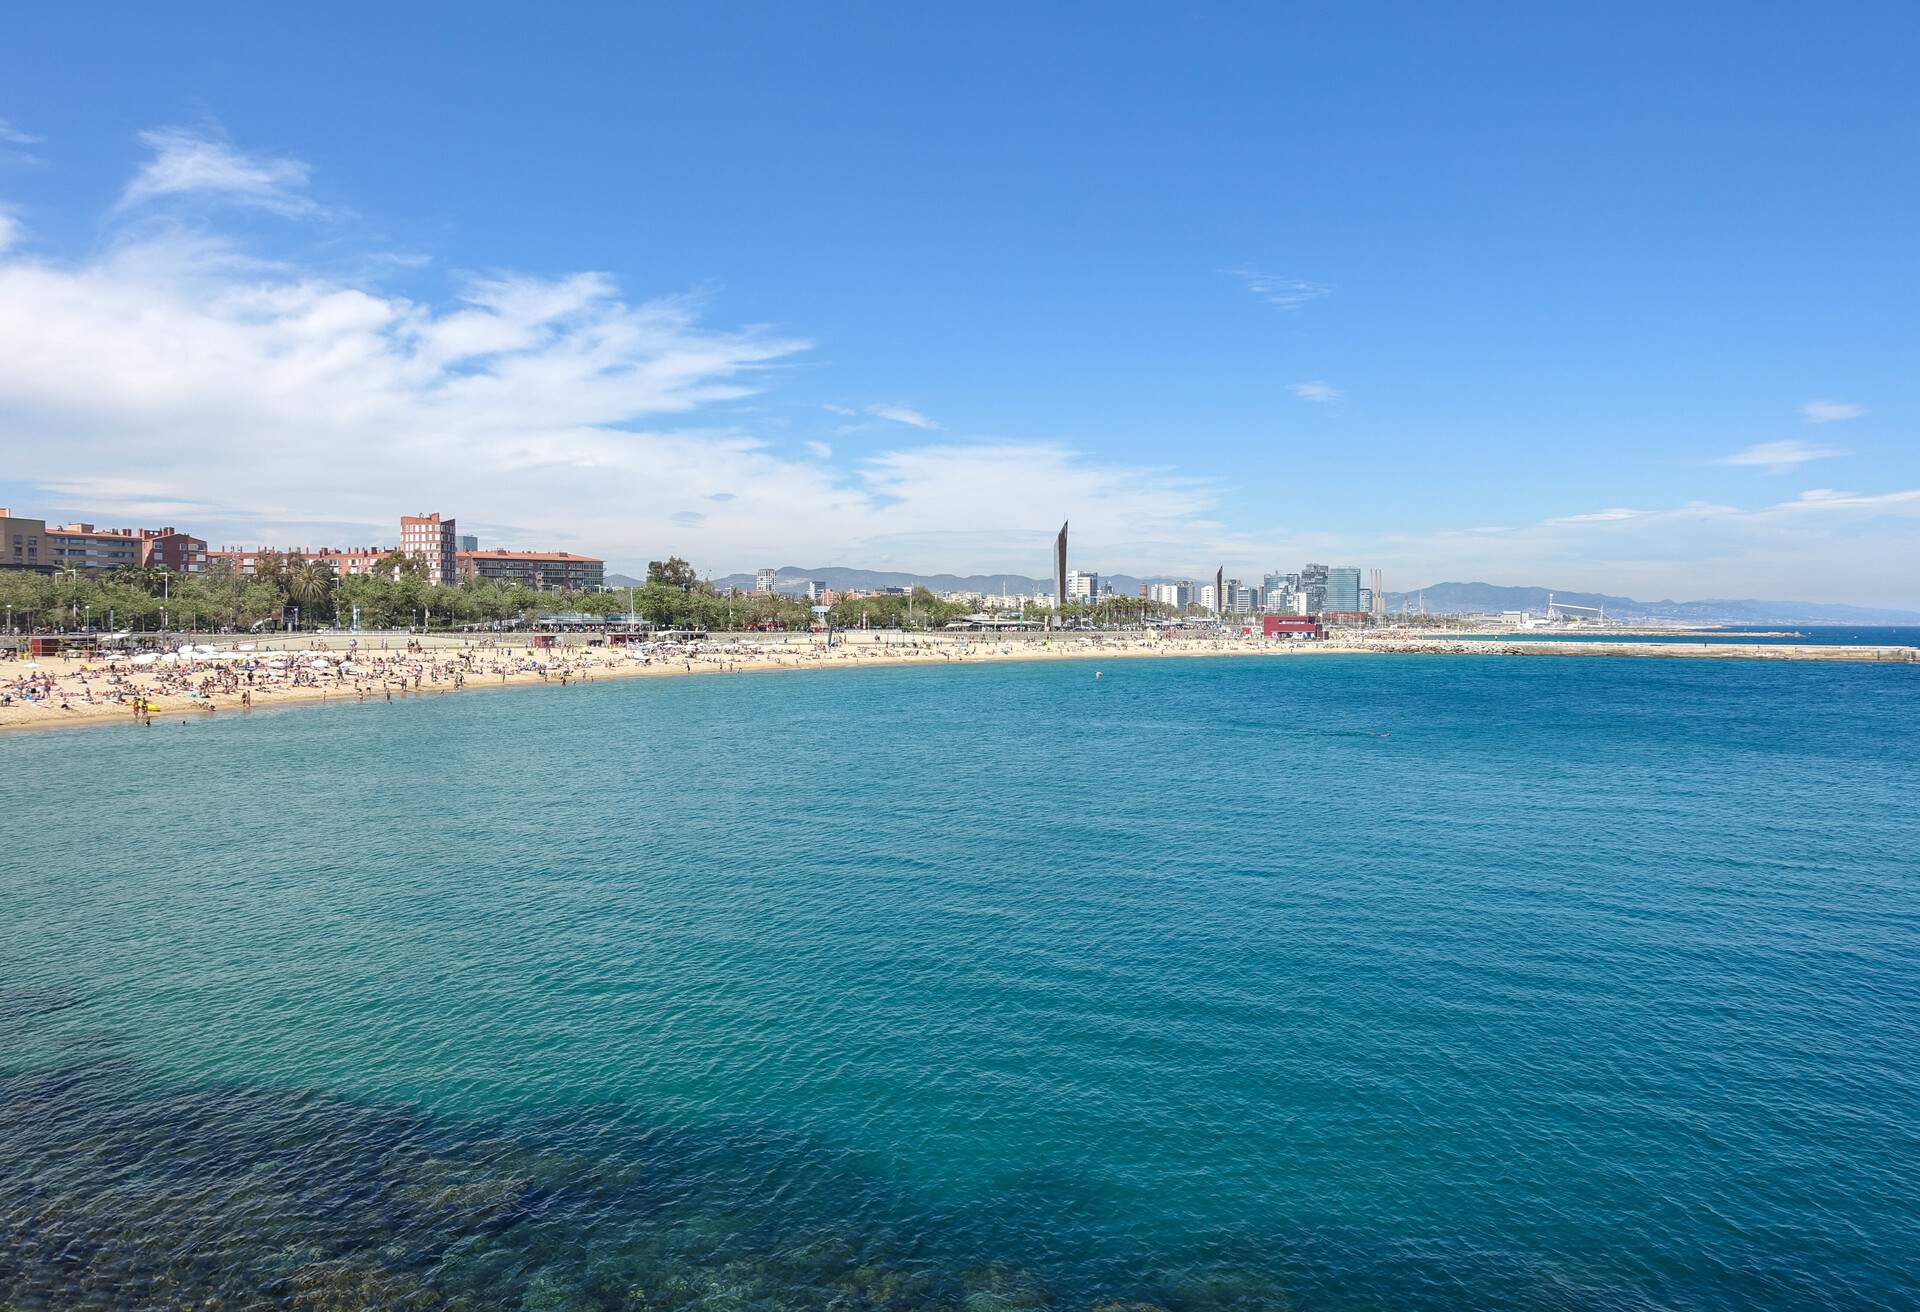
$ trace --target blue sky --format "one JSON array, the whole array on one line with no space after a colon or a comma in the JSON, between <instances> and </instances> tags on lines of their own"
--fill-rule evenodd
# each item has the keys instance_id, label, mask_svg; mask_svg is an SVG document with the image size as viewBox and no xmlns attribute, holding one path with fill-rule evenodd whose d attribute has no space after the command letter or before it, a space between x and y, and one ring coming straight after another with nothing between
<instances>
[{"instance_id":1,"label":"blue sky","mask_svg":"<svg viewBox=\"0 0 1920 1312\"><path fill-rule=\"evenodd\" d=\"M11 20L0 77L0 499L37 514L192 525L220 542L386 542L401 511L438 507L495 544L571 546L627 568L673 550L715 573L773 563L1044 573L1050 531L1071 516L1083 564L1133 572L1253 572L1310 558L1384 568L1391 587L1462 577L1666 596L1758 595L1920 606L1920 331L1916 331L1920 11L1911 6L1013 6L353 7L42 7Z\"/></svg>"}]
</instances>

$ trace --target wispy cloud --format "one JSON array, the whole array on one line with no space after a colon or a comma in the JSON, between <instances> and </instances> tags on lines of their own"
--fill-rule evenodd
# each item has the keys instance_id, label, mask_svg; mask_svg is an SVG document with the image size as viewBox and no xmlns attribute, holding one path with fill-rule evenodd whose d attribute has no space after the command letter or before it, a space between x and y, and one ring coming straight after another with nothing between
<instances>
[{"instance_id":1,"label":"wispy cloud","mask_svg":"<svg viewBox=\"0 0 1920 1312\"><path fill-rule=\"evenodd\" d=\"M1793 440L1784 440L1755 444L1712 462L1724 465L1764 468L1769 473L1783 473L1810 462L1846 455L1846 451L1838 448Z\"/></svg>"},{"instance_id":2,"label":"wispy cloud","mask_svg":"<svg viewBox=\"0 0 1920 1312\"><path fill-rule=\"evenodd\" d=\"M1331 294L1331 288L1311 281L1281 276L1244 268L1233 268L1220 271L1241 279L1252 293L1269 303L1286 310L1292 310Z\"/></svg>"},{"instance_id":3,"label":"wispy cloud","mask_svg":"<svg viewBox=\"0 0 1920 1312\"><path fill-rule=\"evenodd\" d=\"M1698 500L1662 508L1607 510L1553 517L1495 535L1474 529L1387 536L1373 543L1360 558L1383 567L1402 587L1446 577L1589 590L1646 598L1750 597L1840 602L1920 609L1920 488L1871 493L1819 489L1750 509Z\"/></svg>"},{"instance_id":4,"label":"wispy cloud","mask_svg":"<svg viewBox=\"0 0 1920 1312\"><path fill-rule=\"evenodd\" d=\"M41 162L38 157L25 148L41 144L45 138L28 133L18 128L8 120L0 118L0 162L35 164Z\"/></svg>"},{"instance_id":5,"label":"wispy cloud","mask_svg":"<svg viewBox=\"0 0 1920 1312\"><path fill-rule=\"evenodd\" d=\"M1920 489L1874 494L1867 494L1829 489L1812 489L1804 492L1796 499L1770 508L1771 513L1789 513L1799 511L1835 511L1906 514L1920 514Z\"/></svg>"},{"instance_id":6,"label":"wispy cloud","mask_svg":"<svg viewBox=\"0 0 1920 1312\"><path fill-rule=\"evenodd\" d=\"M1300 399L1316 403L1331 403L1340 400L1344 395L1344 391L1325 382L1316 380L1297 383L1290 386L1289 390Z\"/></svg>"},{"instance_id":7,"label":"wispy cloud","mask_svg":"<svg viewBox=\"0 0 1920 1312\"><path fill-rule=\"evenodd\" d=\"M153 153L125 189L119 206L127 208L169 197L198 196L290 217L319 215L323 208L305 193L311 170L302 160L243 153L221 139L183 128L162 128L141 133L140 141Z\"/></svg>"},{"instance_id":8,"label":"wispy cloud","mask_svg":"<svg viewBox=\"0 0 1920 1312\"><path fill-rule=\"evenodd\" d=\"M939 430L940 425L919 411L904 406L881 404L876 404L866 407L866 413L877 418L925 430Z\"/></svg>"},{"instance_id":9,"label":"wispy cloud","mask_svg":"<svg viewBox=\"0 0 1920 1312\"><path fill-rule=\"evenodd\" d=\"M1543 522L1550 524L1582 524L1616 522L1637 518L1647 513L1636 509L1615 507L1597 511L1553 518Z\"/></svg>"},{"instance_id":10,"label":"wispy cloud","mask_svg":"<svg viewBox=\"0 0 1920 1312\"><path fill-rule=\"evenodd\" d=\"M824 403L821 408L832 414L849 417L858 415L860 412L855 408L843 405L831 403Z\"/></svg>"},{"instance_id":11,"label":"wispy cloud","mask_svg":"<svg viewBox=\"0 0 1920 1312\"><path fill-rule=\"evenodd\" d=\"M23 230L16 213L11 207L0 205L0 253L4 253L18 243Z\"/></svg>"},{"instance_id":12,"label":"wispy cloud","mask_svg":"<svg viewBox=\"0 0 1920 1312\"><path fill-rule=\"evenodd\" d=\"M1176 468L1126 466L1063 442L948 439L931 416L903 404L845 406L869 432L884 426L896 441L855 461L835 463L828 440L805 445L750 430L740 401L768 386L807 342L792 336L707 326L697 296L630 301L605 274L534 277L505 273L453 284L450 296L387 291L370 258L261 261L215 207L190 228L133 222L81 259L35 258L0 250L0 438L9 477L48 512L130 520L162 514L222 542L285 544L390 540L400 510L436 505L477 526L516 525L516 541L592 551L627 570L669 548L718 573L782 557L925 570L962 566L1043 573L1058 519L1071 515L1079 548L1109 569L1188 568L1221 558L1286 559L1298 550L1250 546L1211 517L1219 489ZM174 132L153 137L155 156L127 190L135 206L172 197L232 197L298 219L317 216L300 165L247 156L207 137Z\"/></svg>"},{"instance_id":13,"label":"wispy cloud","mask_svg":"<svg viewBox=\"0 0 1920 1312\"><path fill-rule=\"evenodd\" d=\"M1822 400L1812 400L1800 406L1803 415L1810 423L1819 424L1856 419L1868 413L1867 407L1857 403Z\"/></svg>"}]
</instances>

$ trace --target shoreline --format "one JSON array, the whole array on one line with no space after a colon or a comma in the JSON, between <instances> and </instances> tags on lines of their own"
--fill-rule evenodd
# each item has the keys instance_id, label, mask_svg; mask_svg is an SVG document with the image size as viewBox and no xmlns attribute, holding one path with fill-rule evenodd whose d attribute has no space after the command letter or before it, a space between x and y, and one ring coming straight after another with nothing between
<instances>
[{"instance_id":1,"label":"shoreline","mask_svg":"<svg viewBox=\"0 0 1920 1312\"><path fill-rule=\"evenodd\" d=\"M243 655L230 640L223 651L162 672L130 668L127 661L52 657L29 662L0 662L0 683L11 684L20 676L44 679L53 690L45 699L0 706L0 733L173 718L198 719L274 708L414 698L458 692L630 678L1067 660L1191 659L1213 657L1332 657L1344 655L1576 657L1750 660L1920 666L1920 648L1901 647L1519 639L1509 642L1438 637L1309 642L1256 639L1068 638L963 639L939 635L891 640L891 635L846 634L829 649L812 637L709 643L701 650L635 656L630 649L567 644L534 650L451 635L427 636L415 647L351 650L345 635L286 640L284 646L252 643ZM214 662L242 662L251 682L230 688L212 686L232 674ZM156 676L182 684L200 675L203 692L160 691ZM127 696L152 709L137 715ZM106 682L107 697L86 698ZM378 668L357 670L342 657Z\"/></svg>"}]
</instances>

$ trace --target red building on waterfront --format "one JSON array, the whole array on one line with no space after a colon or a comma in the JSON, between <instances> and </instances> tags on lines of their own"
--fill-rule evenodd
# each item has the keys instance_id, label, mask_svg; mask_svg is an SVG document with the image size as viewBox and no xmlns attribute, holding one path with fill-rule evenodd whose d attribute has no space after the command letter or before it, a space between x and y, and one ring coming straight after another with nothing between
<instances>
[{"instance_id":1,"label":"red building on waterfront","mask_svg":"<svg viewBox=\"0 0 1920 1312\"><path fill-rule=\"evenodd\" d=\"M1313 640L1326 638L1326 630L1318 621L1310 617L1275 614L1269 614L1262 617L1262 635L1268 638L1283 637L1294 639Z\"/></svg>"}]
</instances>

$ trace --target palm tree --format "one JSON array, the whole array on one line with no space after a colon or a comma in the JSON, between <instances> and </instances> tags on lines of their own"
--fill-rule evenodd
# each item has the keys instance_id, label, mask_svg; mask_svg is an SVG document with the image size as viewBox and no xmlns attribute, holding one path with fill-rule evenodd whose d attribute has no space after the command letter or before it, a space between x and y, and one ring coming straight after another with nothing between
<instances>
[{"instance_id":1,"label":"palm tree","mask_svg":"<svg viewBox=\"0 0 1920 1312\"><path fill-rule=\"evenodd\" d=\"M127 564L115 568L112 577L115 581L140 589L150 596L159 596L166 580L166 572L162 567Z\"/></svg>"},{"instance_id":2,"label":"palm tree","mask_svg":"<svg viewBox=\"0 0 1920 1312\"><path fill-rule=\"evenodd\" d=\"M309 559L301 561L286 572L286 586L288 597L317 618L321 608L319 604L330 597L337 584L337 579L331 564L320 560Z\"/></svg>"}]
</instances>

